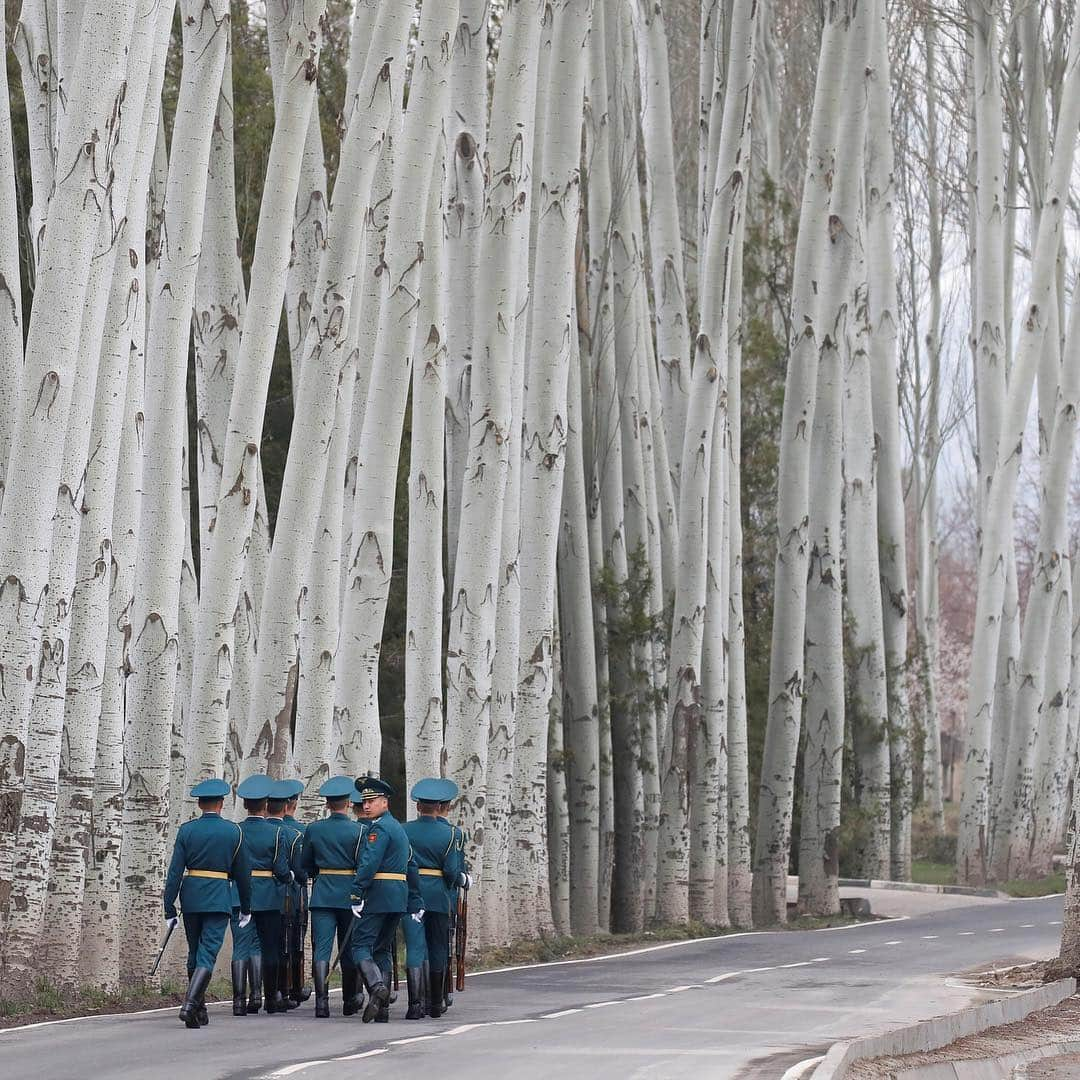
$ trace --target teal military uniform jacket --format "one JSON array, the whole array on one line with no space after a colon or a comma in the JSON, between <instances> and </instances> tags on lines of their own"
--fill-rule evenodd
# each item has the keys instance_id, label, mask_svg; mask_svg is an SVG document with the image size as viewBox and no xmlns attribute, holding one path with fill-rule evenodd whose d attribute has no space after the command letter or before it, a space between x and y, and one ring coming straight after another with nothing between
<instances>
[{"instance_id":1,"label":"teal military uniform jacket","mask_svg":"<svg viewBox=\"0 0 1080 1080\"><path fill-rule=\"evenodd\" d=\"M251 910L251 883L247 853L239 826L215 813L204 813L201 817L184 822L178 829L164 891L164 908L167 917L174 917L178 897L183 911L193 913L231 913L233 907L231 887L235 882L240 908L246 912Z\"/></svg>"},{"instance_id":2,"label":"teal military uniform jacket","mask_svg":"<svg viewBox=\"0 0 1080 1080\"><path fill-rule=\"evenodd\" d=\"M248 817L240 825L244 838L244 844L251 873L251 911L282 911L286 885L291 878L287 855L287 837L283 835L281 824L258 817Z\"/></svg>"},{"instance_id":3,"label":"teal military uniform jacket","mask_svg":"<svg viewBox=\"0 0 1080 1080\"><path fill-rule=\"evenodd\" d=\"M351 890L352 903L365 902L365 913L405 913L408 908L407 870L410 854L410 845L404 827L387 811L374 821L360 823L364 829L360 845L359 859Z\"/></svg>"},{"instance_id":4,"label":"teal military uniform jacket","mask_svg":"<svg viewBox=\"0 0 1080 1080\"><path fill-rule=\"evenodd\" d=\"M303 844L302 863L306 876L313 881L309 907L348 909L352 903L350 893L358 862L362 836L366 835L359 823L346 814L336 812L325 818L314 822L307 828ZM332 871L348 871L348 873L326 873Z\"/></svg>"},{"instance_id":5,"label":"teal military uniform jacket","mask_svg":"<svg viewBox=\"0 0 1080 1080\"><path fill-rule=\"evenodd\" d=\"M451 904L451 891L458 883L460 862L454 827L434 817L420 817L407 823L404 827L415 855L420 877L420 888L426 911L442 913L449 913Z\"/></svg>"}]
</instances>

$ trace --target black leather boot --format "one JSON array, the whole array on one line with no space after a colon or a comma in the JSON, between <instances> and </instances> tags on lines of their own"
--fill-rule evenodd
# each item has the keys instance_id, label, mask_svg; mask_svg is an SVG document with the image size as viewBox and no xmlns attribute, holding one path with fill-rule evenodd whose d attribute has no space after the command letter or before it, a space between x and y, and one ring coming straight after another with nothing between
<instances>
[{"instance_id":1,"label":"black leather boot","mask_svg":"<svg viewBox=\"0 0 1080 1080\"><path fill-rule=\"evenodd\" d=\"M358 1013L361 1007L361 1002L358 997L358 976L357 969L353 966L346 967L343 963L341 970L343 1005L343 1016L352 1016Z\"/></svg>"},{"instance_id":2,"label":"black leather boot","mask_svg":"<svg viewBox=\"0 0 1080 1080\"><path fill-rule=\"evenodd\" d=\"M298 1004L308 1000L312 994L312 987L304 984L302 980L303 966L303 954L297 951L292 958L292 968L290 998Z\"/></svg>"},{"instance_id":3,"label":"black leather boot","mask_svg":"<svg viewBox=\"0 0 1080 1080\"><path fill-rule=\"evenodd\" d=\"M313 974L315 998L315 1018L326 1018L330 1016L328 995L329 969L330 965L328 961L315 961L313 965Z\"/></svg>"},{"instance_id":4,"label":"black leather boot","mask_svg":"<svg viewBox=\"0 0 1080 1080\"><path fill-rule=\"evenodd\" d=\"M264 1007L267 1014L283 1013L287 1011L278 984L278 964L267 961L264 957L263 964Z\"/></svg>"},{"instance_id":5,"label":"black leather boot","mask_svg":"<svg viewBox=\"0 0 1080 1080\"><path fill-rule=\"evenodd\" d=\"M432 969L430 973L429 1008L429 1014L433 1019L441 1016L444 1010L444 1000L446 971Z\"/></svg>"},{"instance_id":6,"label":"black leather boot","mask_svg":"<svg viewBox=\"0 0 1080 1080\"><path fill-rule=\"evenodd\" d=\"M390 994L384 978L383 973L373 959L369 958L361 961L358 966L362 977L370 995L362 1017L364 1023L371 1022L377 1018L380 1012L388 1008Z\"/></svg>"},{"instance_id":7,"label":"black leather boot","mask_svg":"<svg viewBox=\"0 0 1080 1080\"><path fill-rule=\"evenodd\" d=\"M233 1016L244 1016L247 1012L247 1006L244 989L244 982L246 971L246 961L233 959L231 967L231 974L233 994Z\"/></svg>"},{"instance_id":8,"label":"black leather boot","mask_svg":"<svg viewBox=\"0 0 1080 1080\"><path fill-rule=\"evenodd\" d=\"M247 960L248 992L247 1013L258 1013L262 1005L262 964L261 955L253 955Z\"/></svg>"},{"instance_id":9,"label":"black leather boot","mask_svg":"<svg viewBox=\"0 0 1080 1080\"><path fill-rule=\"evenodd\" d=\"M198 1029L200 1026L198 1014L201 1001L212 974L211 969L203 968L196 968L191 976L185 997L179 1011L179 1017L189 1029Z\"/></svg>"},{"instance_id":10,"label":"black leather boot","mask_svg":"<svg viewBox=\"0 0 1080 1080\"><path fill-rule=\"evenodd\" d=\"M423 973L422 968L406 968L406 975L409 1003L405 1019L409 1020L422 1019L425 1015L423 996Z\"/></svg>"}]
</instances>

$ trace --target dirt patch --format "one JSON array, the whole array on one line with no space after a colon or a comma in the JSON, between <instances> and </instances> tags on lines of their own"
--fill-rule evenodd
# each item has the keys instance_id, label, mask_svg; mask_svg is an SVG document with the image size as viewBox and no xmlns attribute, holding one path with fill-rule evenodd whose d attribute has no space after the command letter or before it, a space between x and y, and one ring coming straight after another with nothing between
<instances>
[{"instance_id":1,"label":"dirt patch","mask_svg":"<svg viewBox=\"0 0 1080 1080\"><path fill-rule=\"evenodd\" d=\"M1036 1013L1024 1020L964 1038L936 1051L902 1056L887 1057L856 1063L847 1074L853 1080L889 1080L914 1067L952 1061L982 1060L1033 1049L1053 1043L1074 1040L1080 1027L1080 997L1074 996L1052 1008ZM1078 1076L1077 1071L1061 1075Z\"/></svg>"}]
</instances>

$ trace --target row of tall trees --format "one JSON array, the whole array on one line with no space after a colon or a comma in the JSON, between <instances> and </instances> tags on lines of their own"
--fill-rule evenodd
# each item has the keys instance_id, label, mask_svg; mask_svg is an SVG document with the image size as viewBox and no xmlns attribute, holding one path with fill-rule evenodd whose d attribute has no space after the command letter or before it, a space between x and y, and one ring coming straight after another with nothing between
<instances>
[{"instance_id":1,"label":"row of tall trees","mask_svg":"<svg viewBox=\"0 0 1080 1080\"><path fill-rule=\"evenodd\" d=\"M916 798L940 819L938 504L943 444L963 424L971 370L948 362L963 331L945 263L969 267L977 420L979 567L958 862L963 877L1012 876L1044 865L1061 837L1077 738L1067 503L1079 386L1071 361L1066 219L1080 96L1070 4L888 8L883 0L771 5L762 0L266 0L155 0L25 1L11 34L14 78L0 98L0 275L9 316L0 318L0 475L0 962L6 987L27 987L45 961L61 981L111 986L144 978L158 941L160 879L188 786L209 774L299 776L310 816L329 774L380 771L406 788L424 774L454 777L474 875L477 939L638 929L654 920L729 925L784 921L793 863L802 911L835 912L841 866L867 877L909 877ZM1037 555L1027 579L1017 569L1012 528L1018 455L1037 381L1041 486Z\"/></svg>"}]
</instances>

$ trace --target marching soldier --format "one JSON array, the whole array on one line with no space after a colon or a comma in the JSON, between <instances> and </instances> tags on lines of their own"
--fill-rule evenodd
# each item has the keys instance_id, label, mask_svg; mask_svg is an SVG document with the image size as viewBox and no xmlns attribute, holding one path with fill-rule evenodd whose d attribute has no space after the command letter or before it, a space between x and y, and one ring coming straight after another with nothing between
<instances>
[{"instance_id":1,"label":"marching soldier","mask_svg":"<svg viewBox=\"0 0 1080 1080\"><path fill-rule=\"evenodd\" d=\"M198 800L201 816L182 824L178 830L164 891L164 913L171 930L177 919L176 902L180 901L188 947L187 972L190 981L178 1016L188 1028L195 1029L209 1022L204 999L232 908L229 882L235 882L239 898L241 926L251 919L252 900L249 867L242 834L237 825L221 818L222 802L231 789L223 779L209 779L195 786L190 794Z\"/></svg>"},{"instance_id":2,"label":"marching soldier","mask_svg":"<svg viewBox=\"0 0 1080 1080\"><path fill-rule=\"evenodd\" d=\"M287 853L288 837L283 836L281 824L266 820L267 802L274 783L269 777L261 774L250 777L238 786L237 795L243 800L248 816L240 825L251 870L251 909L260 942L265 1010L267 1014L287 1011L278 986L282 922L285 889L293 880L294 875L288 864Z\"/></svg>"},{"instance_id":3,"label":"marching soldier","mask_svg":"<svg viewBox=\"0 0 1080 1080\"><path fill-rule=\"evenodd\" d=\"M437 820L450 825L454 833L454 849L456 853L458 876L457 884L451 891L450 899L451 909L451 925L448 935L448 953L455 943L454 939L458 931L457 923L460 917L459 910L459 896L461 888L467 890L472 886L472 877L468 870L464 852L466 836L464 832L459 826L450 824L447 817L453 800L458 795L458 787L452 781L448 781L449 786L444 793L447 797L441 803ZM453 992L454 980L448 976L445 986L444 1009L448 1009L453 1003Z\"/></svg>"},{"instance_id":4,"label":"marching soldier","mask_svg":"<svg viewBox=\"0 0 1080 1080\"><path fill-rule=\"evenodd\" d=\"M420 780L413 788L410 797L415 800L418 817L404 826L416 857L425 916L421 925L410 919L404 921L407 950L407 977L410 1004L406 1019L423 1018L422 966L425 956L429 967L429 1014L435 1019L442 1014L447 972L449 967L449 922L452 903L456 903L456 888L461 882L461 862L455 827L439 817L441 808L458 793L453 781L434 778Z\"/></svg>"},{"instance_id":5,"label":"marching soldier","mask_svg":"<svg viewBox=\"0 0 1080 1080\"><path fill-rule=\"evenodd\" d=\"M348 816L350 794L356 790L352 778L338 775L325 782L318 793L326 799L329 816L313 823L306 830L302 858L305 874L312 883L310 905L312 928L313 971L316 1018L329 1017L329 974L334 938L336 932L341 963L343 1015L350 1016L358 1012L357 991L357 973L349 943L353 915L351 911L350 887L356 872L363 832L359 823Z\"/></svg>"},{"instance_id":6,"label":"marching soldier","mask_svg":"<svg viewBox=\"0 0 1080 1080\"><path fill-rule=\"evenodd\" d=\"M394 791L387 782L373 777L363 777L356 780L364 821L359 858L351 890L352 911L357 918L352 930L353 959L369 992L369 999L363 1013L363 1022L389 1020L388 1006L390 998L389 983L394 942L398 921L408 910L407 870L410 854L410 845L404 829L389 812L389 797Z\"/></svg>"},{"instance_id":7,"label":"marching soldier","mask_svg":"<svg viewBox=\"0 0 1080 1080\"><path fill-rule=\"evenodd\" d=\"M241 913L239 893L234 881L229 881L232 904L230 926L233 942L231 972L233 995L233 1016L257 1014L262 1005L261 960L260 946L254 922L249 918L245 921ZM247 989L245 993L245 980L247 980Z\"/></svg>"},{"instance_id":8,"label":"marching soldier","mask_svg":"<svg viewBox=\"0 0 1080 1080\"><path fill-rule=\"evenodd\" d=\"M284 780L274 782L267 804L267 820L280 826L289 866L295 880L285 887L278 974L278 988L287 1011L295 1008L310 995L302 992L298 967L296 971L297 977L293 982L293 974L300 918L301 896L301 884L307 884L301 861L303 839L301 830L287 823L284 819L287 803L296 791L296 781Z\"/></svg>"},{"instance_id":9,"label":"marching soldier","mask_svg":"<svg viewBox=\"0 0 1080 1080\"><path fill-rule=\"evenodd\" d=\"M309 883L306 877L299 885L299 902L294 921L294 939L291 951L291 975L292 993L297 995L293 1000L306 1001L311 995L311 988L303 984L304 962L304 940L306 936L309 911ZM286 825L300 832L303 841L307 829L296 817L298 799L303 790L303 783L298 780L285 781L294 788L285 805L284 821Z\"/></svg>"}]
</instances>

